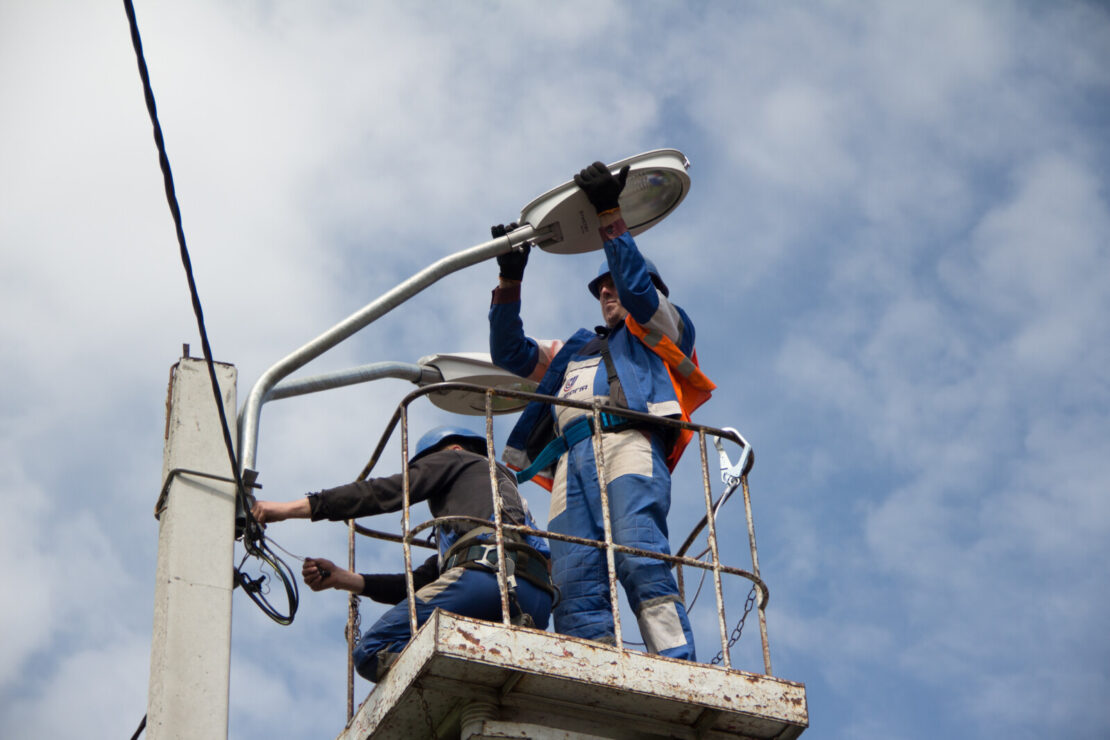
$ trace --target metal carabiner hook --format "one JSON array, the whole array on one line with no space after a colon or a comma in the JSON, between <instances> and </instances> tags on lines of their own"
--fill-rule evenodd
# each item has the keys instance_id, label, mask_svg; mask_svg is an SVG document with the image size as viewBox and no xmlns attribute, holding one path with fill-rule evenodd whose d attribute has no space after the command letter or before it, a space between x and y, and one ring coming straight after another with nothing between
<instances>
[{"instance_id":1,"label":"metal carabiner hook","mask_svg":"<svg viewBox=\"0 0 1110 740\"><path fill-rule=\"evenodd\" d=\"M720 460L722 482L729 486L735 486L739 484L743 476L749 472L754 462L754 457L751 446L743 436L734 428L724 427L724 431L733 433L740 441L741 447L741 453L736 465L732 464L724 448L722 437L714 437L713 442L718 451Z\"/></svg>"}]
</instances>

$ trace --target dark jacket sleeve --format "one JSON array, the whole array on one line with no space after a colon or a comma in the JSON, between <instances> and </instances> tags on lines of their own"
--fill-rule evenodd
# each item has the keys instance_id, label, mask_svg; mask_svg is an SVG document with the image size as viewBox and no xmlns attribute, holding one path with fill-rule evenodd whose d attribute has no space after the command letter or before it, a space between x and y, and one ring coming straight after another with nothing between
<instances>
[{"instance_id":1,"label":"dark jacket sleeve","mask_svg":"<svg viewBox=\"0 0 1110 740\"><path fill-rule=\"evenodd\" d=\"M401 473L389 476L358 481L308 495L312 521L326 520L339 521L401 510L403 501L403 481ZM438 492L446 491L460 471L459 456L449 456L437 451L420 458L409 466L411 503L418 503L426 500Z\"/></svg>"},{"instance_id":2,"label":"dark jacket sleeve","mask_svg":"<svg viewBox=\"0 0 1110 740\"><path fill-rule=\"evenodd\" d=\"M405 578L403 574L361 574L364 579L364 587L360 594L380 603L391 604L401 603L407 597ZM424 586L435 581L439 576L438 557L433 555L423 564L413 570L414 590L418 591Z\"/></svg>"}]
</instances>

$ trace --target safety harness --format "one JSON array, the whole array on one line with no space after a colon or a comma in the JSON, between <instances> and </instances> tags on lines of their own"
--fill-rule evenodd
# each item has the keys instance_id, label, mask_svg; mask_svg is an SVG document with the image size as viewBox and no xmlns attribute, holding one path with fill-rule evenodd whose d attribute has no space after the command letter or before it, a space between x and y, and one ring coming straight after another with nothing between
<instances>
[{"instance_id":1,"label":"safety harness","mask_svg":"<svg viewBox=\"0 0 1110 740\"><path fill-rule=\"evenodd\" d=\"M519 577L554 595L554 587L551 580L549 560L538 551L516 538L514 534L506 533L504 547L506 554L506 572L508 577L510 594L515 598L515 577ZM480 541L479 537L495 534L492 527L477 527L464 534L446 553L441 570L445 572L453 567L486 567L496 572L498 566L497 544Z\"/></svg>"},{"instance_id":2,"label":"safety harness","mask_svg":"<svg viewBox=\"0 0 1110 740\"><path fill-rule=\"evenodd\" d=\"M717 386L700 370L696 350L691 349L691 355L687 356L672 339L658 331L646 329L629 315L626 319L626 326L633 335L662 359L670 377L682 412L681 421L689 422L694 411L708 400ZM692 438L693 432L687 429L680 429L672 443L667 458L668 468L673 471L686 447Z\"/></svg>"},{"instance_id":3,"label":"safety harness","mask_svg":"<svg viewBox=\"0 0 1110 740\"><path fill-rule=\"evenodd\" d=\"M526 482L556 461L573 446L593 433L595 426L593 417L583 415L573 420L562 433L545 446L530 465L516 474L518 483ZM612 432L621 431L639 425L635 422L606 412L600 412L601 432Z\"/></svg>"},{"instance_id":4,"label":"safety harness","mask_svg":"<svg viewBox=\"0 0 1110 740\"><path fill-rule=\"evenodd\" d=\"M695 351L692 357L686 356L670 338L657 331L649 331L628 315L625 322L629 331L663 360L675 391L681 410L681 421L690 421L692 413L709 398L716 385L700 370ZM593 417L581 416L571 422L565 429L543 448L529 466L517 473L517 483L524 483L551 465L577 443L591 435L594 430ZM611 405L627 408L627 401L609 350L608 335L601 336L601 355L605 364L609 387ZM628 419L602 411L599 415L602 432L614 432L637 427L647 427L647 423ZM673 470L692 437L691 430L678 430L670 444L667 459L668 468Z\"/></svg>"}]
</instances>

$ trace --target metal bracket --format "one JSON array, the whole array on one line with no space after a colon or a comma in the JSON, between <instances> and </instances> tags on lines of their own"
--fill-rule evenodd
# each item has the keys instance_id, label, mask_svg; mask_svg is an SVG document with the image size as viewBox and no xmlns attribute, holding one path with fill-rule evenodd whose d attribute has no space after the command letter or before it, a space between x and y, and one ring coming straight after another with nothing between
<instances>
[{"instance_id":1,"label":"metal bracket","mask_svg":"<svg viewBox=\"0 0 1110 740\"><path fill-rule=\"evenodd\" d=\"M154 511L154 518L159 519L164 510L170 486L177 474L186 474L234 484L238 481L232 478L184 468L173 468L168 474L158 497ZM261 489L262 485L257 483L252 479L248 482L244 477L244 487Z\"/></svg>"}]
</instances>

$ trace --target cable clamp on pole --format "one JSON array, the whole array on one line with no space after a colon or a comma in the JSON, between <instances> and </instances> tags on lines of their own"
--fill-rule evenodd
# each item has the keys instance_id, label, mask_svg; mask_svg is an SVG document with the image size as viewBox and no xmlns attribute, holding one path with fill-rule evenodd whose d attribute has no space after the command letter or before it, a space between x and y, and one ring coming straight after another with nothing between
<instances>
[{"instance_id":1,"label":"cable clamp on pole","mask_svg":"<svg viewBox=\"0 0 1110 740\"><path fill-rule=\"evenodd\" d=\"M159 519L165 508L170 486L177 475L184 474L230 483L237 484L237 479L185 468L174 468L168 474L161 490L154 509L154 518ZM244 485L249 488L261 489L262 485L251 479L249 483L244 479Z\"/></svg>"}]
</instances>

